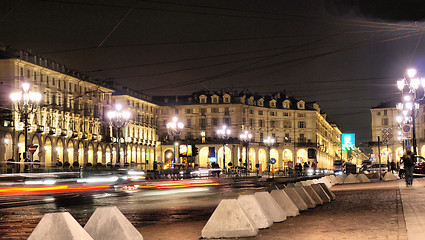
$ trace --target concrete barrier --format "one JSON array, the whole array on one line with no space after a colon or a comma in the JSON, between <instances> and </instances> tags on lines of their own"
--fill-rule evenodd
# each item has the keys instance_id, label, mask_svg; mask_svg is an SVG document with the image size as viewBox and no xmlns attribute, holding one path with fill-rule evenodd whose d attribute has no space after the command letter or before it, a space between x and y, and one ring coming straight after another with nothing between
<instances>
[{"instance_id":1,"label":"concrete barrier","mask_svg":"<svg viewBox=\"0 0 425 240\"><path fill-rule=\"evenodd\" d=\"M273 222L281 222L285 220L286 220L286 214L285 212L274 199L268 192L257 192L253 195L256 197L260 204L263 208L265 212Z\"/></svg>"},{"instance_id":2,"label":"concrete barrier","mask_svg":"<svg viewBox=\"0 0 425 240\"><path fill-rule=\"evenodd\" d=\"M315 183L311 180L307 180L308 186L310 186Z\"/></svg>"},{"instance_id":3,"label":"concrete barrier","mask_svg":"<svg viewBox=\"0 0 425 240\"><path fill-rule=\"evenodd\" d=\"M273 222L266 213L263 208L260 204L256 197L252 194L253 195L240 195L237 199L238 203L251 219L259 229L267 228L271 226L272 226Z\"/></svg>"},{"instance_id":4,"label":"concrete barrier","mask_svg":"<svg viewBox=\"0 0 425 240\"><path fill-rule=\"evenodd\" d=\"M314 184L310 186L313 188L313 189L319 196L323 201L324 203L329 202L331 202L332 199L331 198L326 192L320 185L321 184Z\"/></svg>"},{"instance_id":5,"label":"concrete barrier","mask_svg":"<svg viewBox=\"0 0 425 240\"><path fill-rule=\"evenodd\" d=\"M344 184L344 177L342 175L338 175L337 177L336 175L336 180L338 183L339 184Z\"/></svg>"},{"instance_id":6,"label":"concrete barrier","mask_svg":"<svg viewBox=\"0 0 425 240\"><path fill-rule=\"evenodd\" d=\"M299 215L299 210L288 196L283 190L272 190L270 194L284 211L285 211L287 217L295 216Z\"/></svg>"},{"instance_id":7,"label":"concrete barrier","mask_svg":"<svg viewBox=\"0 0 425 240\"><path fill-rule=\"evenodd\" d=\"M142 235L121 212L116 206L109 206L107 207L98 207L89 219L84 228L90 235L94 240L112 240L116 239L129 240L144 240Z\"/></svg>"},{"instance_id":8,"label":"concrete barrier","mask_svg":"<svg viewBox=\"0 0 425 240\"><path fill-rule=\"evenodd\" d=\"M335 194L328 188L327 187L325 184L321 183L319 184L328 195L331 199L331 200L335 200L336 198Z\"/></svg>"},{"instance_id":9,"label":"concrete barrier","mask_svg":"<svg viewBox=\"0 0 425 240\"><path fill-rule=\"evenodd\" d=\"M45 214L31 234L28 239L31 240L58 240L56 239L65 240L94 240L68 212L61 212L59 213L49 213Z\"/></svg>"},{"instance_id":10,"label":"concrete barrier","mask_svg":"<svg viewBox=\"0 0 425 240\"><path fill-rule=\"evenodd\" d=\"M295 190L294 188L287 188L283 189L283 190L297 207L299 211L306 211L308 208L307 204L304 201Z\"/></svg>"},{"instance_id":11,"label":"concrete barrier","mask_svg":"<svg viewBox=\"0 0 425 240\"><path fill-rule=\"evenodd\" d=\"M362 174L358 174L357 177L358 180L363 183L369 183L370 181L370 180L366 175Z\"/></svg>"},{"instance_id":12,"label":"concrete barrier","mask_svg":"<svg viewBox=\"0 0 425 240\"><path fill-rule=\"evenodd\" d=\"M311 186L304 186L305 191L307 192L309 196L313 199L317 206L318 205L322 205L323 203L323 201L316 192L315 192Z\"/></svg>"},{"instance_id":13,"label":"concrete barrier","mask_svg":"<svg viewBox=\"0 0 425 240\"><path fill-rule=\"evenodd\" d=\"M326 184L328 188L331 188L332 186L331 182L325 177L324 177L320 178L320 180L321 182Z\"/></svg>"},{"instance_id":14,"label":"concrete barrier","mask_svg":"<svg viewBox=\"0 0 425 240\"><path fill-rule=\"evenodd\" d=\"M299 186L299 187L304 185L300 182L297 182L293 185L295 186Z\"/></svg>"},{"instance_id":15,"label":"concrete barrier","mask_svg":"<svg viewBox=\"0 0 425 240\"><path fill-rule=\"evenodd\" d=\"M359 183L360 183L359 179L355 176L357 175L351 174L349 174L344 180L344 184Z\"/></svg>"},{"instance_id":16,"label":"concrete barrier","mask_svg":"<svg viewBox=\"0 0 425 240\"><path fill-rule=\"evenodd\" d=\"M304 186L309 186L308 182L306 181L300 181L301 185Z\"/></svg>"},{"instance_id":17,"label":"concrete barrier","mask_svg":"<svg viewBox=\"0 0 425 240\"><path fill-rule=\"evenodd\" d=\"M333 179L329 176L325 176L327 180L331 183L332 186L336 184Z\"/></svg>"},{"instance_id":18,"label":"concrete barrier","mask_svg":"<svg viewBox=\"0 0 425 240\"><path fill-rule=\"evenodd\" d=\"M384 181L390 181L399 179L394 175L394 174L390 172L386 172L383 178Z\"/></svg>"},{"instance_id":19,"label":"concrete barrier","mask_svg":"<svg viewBox=\"0 0 425 240\"><path fill-rule=\"evenodd\" d=\"M338 180L337 180L335 175L330 175L329 177L331 178L333 183L335 184L339 184Z\"/></svg>"},{"instance_id":20,"label":"concrete barrier","mask_svg":"<svg viewBox=\"0 0 425 240\"><path fill-rule=\"evenodd\" d=\"M289 187L293 187L296 185L293 183L290 183L286 184L286 187L291 188Z\"/></svg>"},{"instance_id":21,"label":"concrete barrier","mask_svg":"<svg viewBox=\"0 0 425 240\"><path fill-rule=\"evenodd\" d=\"M308 194L304 189L304 187L294 187L295 190L304 201L307 204L308 208L312 208L316 207L316 203L315 202Z\"/></svg>"},{"instance_id":22,"label":"concrete barrier","mask_svg":"<svg viewBox=\"0 0 425 240\"><path fill-rule=\"evenodd\" d=\"M253 221L238 203L236 199L223 199L219 204L213 213L204 227L201 232L201 236L204 238L227 238L248 237L252 237L258 235L258 229Z\"/></svg>"}]
</instances>

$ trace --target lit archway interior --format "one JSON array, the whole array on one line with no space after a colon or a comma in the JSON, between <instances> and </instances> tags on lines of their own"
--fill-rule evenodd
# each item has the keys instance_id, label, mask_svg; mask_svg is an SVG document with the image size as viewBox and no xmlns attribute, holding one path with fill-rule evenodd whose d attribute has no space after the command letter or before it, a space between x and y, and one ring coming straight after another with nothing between
<instances>
[{"instance_id":1,"label":"lit archway interior","mask_svg":"<svg viewBox=\"0 0 425 240\"><path fill-rule=\"evenodd\" d=\"M222 168L228 168L228 163L231 162L232 162L232 153L230 148L226 146L225 151L225 161L226 166L223 166L223 147L219 148L217 156L217 161L218 165Z\"/></svg>"},{"instance_id":2,"label":"lit archway interior","mask_svg":"<svg viewBox=\"0 0 425 240\"><path fill-rule=\"evenodd\" d=\"M307 160L307 151L305 149L301 149L297 151L297 163L307 162L308 158Z\"/></svg>"}]
</instances>

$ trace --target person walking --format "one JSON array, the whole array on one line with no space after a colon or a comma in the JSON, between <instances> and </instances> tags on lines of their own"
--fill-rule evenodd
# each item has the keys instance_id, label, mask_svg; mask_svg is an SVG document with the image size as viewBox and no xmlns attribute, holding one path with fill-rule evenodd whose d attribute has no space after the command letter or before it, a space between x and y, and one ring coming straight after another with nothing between
<instances>
[{"instance_id":1,"label":"person walking","mask_svg":"<svg viewBox=\"0 0 425 240\"><path fill-rule=\"evenodd\" d=\"M396 169L395 162L393 161L391 161L390 166L392 174L393 172L394 174L394 172Z\"/></svg>"},{"instance_id":2,"label":"person walking","mask_svg":"<svg viewBox=\"0 0 425 240\"><path fill-rule=\"evenodd\" d=\"M402 158L404 166L405 171L405 175L406 185L407 187L412 185L413 181L413 176L414 164L416 160L415 157L414 153L411 151L411 147L409 144L406 148L406 152L404 154Z\"/></svg>"}]
</instances>

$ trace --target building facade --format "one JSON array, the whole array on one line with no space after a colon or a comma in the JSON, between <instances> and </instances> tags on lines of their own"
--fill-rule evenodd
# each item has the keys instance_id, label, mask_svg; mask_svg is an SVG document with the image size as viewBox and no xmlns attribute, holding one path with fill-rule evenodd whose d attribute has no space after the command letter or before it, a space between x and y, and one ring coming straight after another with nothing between
<instances>
[{"instance_id":1,"label":"building facade","mask_svg":"<svg viewBox=\"0 0 425 240\"><path fill-rule=\"evenodd\" d=\"M400 125L396 120L396 116L402 115L402 112L396 108L396 102L384 102L370 109L371 115L372 137L372 147L375 161L379 161L379 155L381 158L381 162L385 163L389 161L397 162L403 154L406 145L408 144L413 146L411 136L406 136ZM417 144L417 151L420 156L425 156L425 102L421 101L417 110L417 115L415 123ZM390 128L392 132L392 138L388 139L387 143L383 142L384 138L383 129L387 129ZM380 143L378 147L378 136L380 140Z\"/></svg>"},{"instance_id":2,"label":"building facade","mask_svg":"<svg viewBox=\"0 0 425 240\"><path fill-rule=\"evenodd\" d=\"M202 167L210 165L211 149L214 149L217 163L222 167L224 158L234 166L242 166L248 161L248 169L264 171L268 168L269 156L276 159L276 163L273 167L280 170L294 166L294 163L312 163L314 159L308 157L308 148L316 150L317 162L317 167L332 169L333 161L340 158L340 138L341 132L337 126L329 122L317 103L306 103L305 101L286 96L282 93L271 96L260 96L244 93L220 93L198 92L189 96L169 97L153 97L162 105L159 120L159 134L161 139L168 140L166 124L176 117L186 125L180 136L179 141L189 143L196 144L199 150L199 155L194 159L195 163ZM173 148L172 141L163 144L161 158L169 162L173 156ZM225 124L231 131L229 138L225 140L221 139L216 133ZM253 135L248 144L244 144L238 136L246 131ZM269 148L264 143L264 139L271 137L276 140L275 144Z\"/></svg>"},{"instance_id":3,"label":"building facade","mask_svg":"<svg viewBox=\"0 0 425 240\"><path fill-rule=\"evenodd\" d=\"M0 148L0 159L2 172L23 172L24 133L22 116L12 110L12 103L9 97L12 92L20 91L23 82L29 83L32 91L41 92L42 98L38 110L29 116L28 145L38 145L36 152L30 155L31 160L41 164L36 167L48 170L60 163L68 163L72 166L75 161L79 166L116 164L117 154L116 141L107 114L115 102L122 102L124 108L131 109L133 116L127 125L123 130L125 139L122 149L124 160L119 164L123 165L127 160L148 169L152 169L157 143L156 126L157 106L142 98L133 98L135 91L116 90L98 83L83 75L56 63L25 52L6 48L1 48L0 53L0 77L2 86L0 95L2 99L0 106L2 111L0 133L0 138L3 143ZM140 111L134 108L134 104L141 107Z\"/></svg>"}]
</instances>

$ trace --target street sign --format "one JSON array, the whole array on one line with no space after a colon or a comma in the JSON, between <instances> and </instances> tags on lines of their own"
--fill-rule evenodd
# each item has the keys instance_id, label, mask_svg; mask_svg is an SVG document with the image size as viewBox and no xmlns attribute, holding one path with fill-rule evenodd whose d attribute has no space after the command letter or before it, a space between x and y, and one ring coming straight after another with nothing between
<instances>
[{"instance_id":1,"label":"street sign","mask_svg":"<svg viewBox=\"0 0 425 240\"><path fill-rule=\"evenodd\" d=\"M37 148L37 145L33 145L28 148L28 149L32 154L36 152Z\"/></svg>"},{"instance_id":2,"label":"street sign","mask_svg":"<svg viewBox=\"0 0 425 240\"><path fill-rule=\"evenodd\" d=\"M276 159L275 158L271 158L270 161L271 164L276 164Z\"/></svg>"},{"instance_id":3,"label":"street sign","mask_svg":"<svg viewBox=\"0 0 425 240\"><path fill-rule=\"evenodd\" d=\"M341 134L341 138L342 142L341 143L341 147L342 151L347 151L356 149L355 148L355 134L351 133L347 134Z\"/></svg>"},{"instance_id":4,"label":"street sign","mask_svg":"<svg viewBox=\"0 0 425 240\"><path fill-rule=\"evenodd\" d=\"M59 162L60 160L59 156L58 158L57 156L56 161Z\"/></svg>"},{"instance_id":5,"label":"street sign","mask_svg":"<svg viewBox=\"0 0 425 240\"><path fill-rule=\"evenodd\" d=\"M412 138L412 136L411 125L407 124L405 124L404 126L403 124L402 130L406 139L408 139Z\"/></svg>"}]
</instances>

